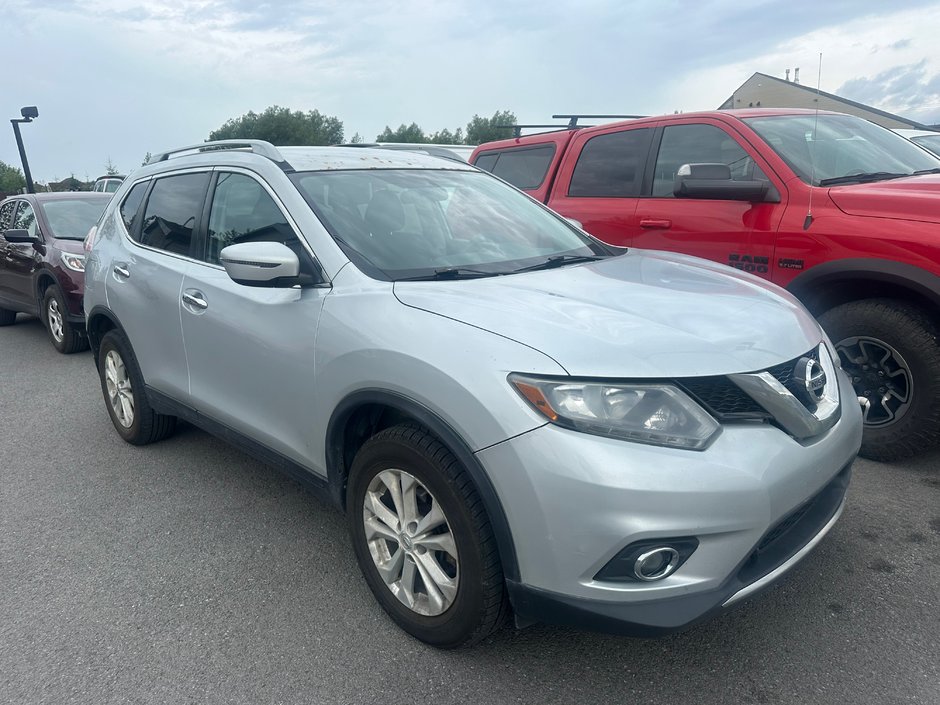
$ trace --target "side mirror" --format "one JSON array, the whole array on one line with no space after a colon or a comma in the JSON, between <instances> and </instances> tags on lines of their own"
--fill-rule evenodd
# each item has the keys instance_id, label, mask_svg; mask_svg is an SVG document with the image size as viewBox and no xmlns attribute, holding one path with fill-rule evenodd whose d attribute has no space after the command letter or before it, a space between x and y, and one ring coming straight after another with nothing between
<instances>
[{"instance_id":1,"label":"side mirror","mask_svg":"<svg viewBox=\"0 0 940 705\"><path fill-rule=\"evenodd\" d=\"M732 181L730 168L727 164L713 163L683 164L677 172L674 183L674 195L679 198L690 198L720 200L734 200L756 202L766 201L770 186L768 182L759 180L743 181Z\"/></svg>"},{"instance_id":2,"label":"side mirror","mask_svg":"<svg viewBox=\"0 0 940 705\"><path fill-rule=\"evenodd\" d=\"M35 235L30 235L28 230L24 229L11 229L3 232L4 237L9 243L35 244L40 242L40 238Z\"/></svg>"},{"instance_id":3,"label":"side mirror","mask_svg":"<svg viewBox=\"0 0 940 705\"><path fill-rule=\"evenodd\" d=\"M293 286L297 281L300 271L300 263L297 255L284 244L273 242L247 242L227 246L220 252L220 260L229 277L238 284L261 287Z\"/></svg>"}]
</instances>

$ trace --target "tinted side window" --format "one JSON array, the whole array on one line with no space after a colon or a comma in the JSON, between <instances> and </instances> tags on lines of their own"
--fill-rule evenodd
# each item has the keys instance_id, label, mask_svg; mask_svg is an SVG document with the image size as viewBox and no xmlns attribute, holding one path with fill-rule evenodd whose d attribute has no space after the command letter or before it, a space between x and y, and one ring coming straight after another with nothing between
<instances>
[{"instance_id":1,"label":"tinted side window","mask_svg":"<svg viewBox=\"0 0 940 705\"><path fill-rule=\"evenodd\" d=\"M691 124L665 127L655 168L652 196L657 197L672 197L676 173L681 165L693 163L720 163L730 166L733 180L768 180L754 161L734 139L723 130L715 126L703 124Z\"/></svg>"},{"instance_id":2,"label":"tinted side window","mask_svg":"<svg viewBox=\"0 0 940 705\"><path fill-rule=\"evenodd\" d=\"M500 153L489 152L491 153L486 153L480 154L474 164L476 166L481 169L492 172Z\"/></svg>"},{"instance_id":3,"label":"tinted side window","mask_svg":"<svg viewBox=\"0 0 940 705\"><path fill-rule=\"evenodd\" d=\"M493 169L492 173L520 189L530 189L537 188L543 181L556 150L553 144L533 148L512 150L500 153Z\"/></svg>"},{"instance_id":4,"label":"tinted side window","mask_svg":"<svg viewBox=\"0 0 940 705\"><path fill-rule=\"evenodd\" d=\"M641 128L600 135L592 138L586 142L576 164L567 195L574 197L620 197L639 196L644 166L647 156L651 132L650 128Z\"/></svg>"},{"instance_id":5,"label":"tinted side window","mask_svg":"<svg viewBox=\"0 0 940 705\"><path fill-rule=\"evenodd\" d=\"M209 177L208 173L199 173L166 177L157 180L150 194L144 212L139 243L155 248L182 255L189 255L195 224L202 205Z\"/></svg>"},{"instance_id":6,"label":"tinted side window","mask_svg":"<svg viewBox=\"0 0 940 705\"><path fill-rule=\"evenodd\" d=\"M275 202L258 181L245 175L233 173L220 173L215 190L209 218L207 250L205 260L211 263L220 264L219 254L225 246L242 242L279 242L291 248L303 260L300 242Z\"/></svg>"},{"instance_id":7,"label":"tinted side window","mask_svg":"<svg viewBox=\"0 0 940 705\"><path fill-rule=\"evenodd\" d=\"M133 187L126 196L120 207L121 218L129 234L133 232L132 227L137 213L149 182L145 181L137 184Z\"/></svg>"},{"instance_id":8,"label":"tinted side window","mask_svg":"<svg viewBox=\"0 0 940 705\"><path fill-rule=\"evenodd\" d=\"M9 201L0 206L0 230L6 230L11 228L13 215L18 201Z\"/></svg>"},{"instance_id":9,"label":"tinted side window","mask_svg":"<svg viewBox=\"0 0 940 705\"><path fill-rule=\"evenodd\" d=\"M31 205L25 201L21 201L12 226L13 229L23 229L28 231L30 235L36 236L36 221L35 214Z\"/></svg>"}]
</instances>

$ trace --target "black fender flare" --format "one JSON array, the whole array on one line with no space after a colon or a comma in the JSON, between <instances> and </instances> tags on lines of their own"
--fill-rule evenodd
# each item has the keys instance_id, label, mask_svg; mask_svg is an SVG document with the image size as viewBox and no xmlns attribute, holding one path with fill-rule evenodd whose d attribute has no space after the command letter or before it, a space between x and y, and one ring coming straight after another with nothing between
<instances>
[{"instance_id":1,"label":"black fender flare","mask_svg":"<svg viewBox=\"0 0 940 705\"><path fill-rule=\"evenodd\" d=\"M852 258L829 261L818 265L800 273L785 288L806 304L813 299L813 293L828 284L847 281L871 281L896 285L909 289L928 301L940 311L940 277L918 266L900 262L875 258Z\"/></svg>"},{"instance_id":2,"label":"black fender flare","mask_svg":"<svg viewBox=\"0 0 940 705\"><path fill-rule=\"evenodd\" d=\"M108 319L112 324L114 328L124 331L123 327L114 313L109 309L103 306L97 305L91 311L87 312L86 319L86 333L90 342L96 366L98 363L98 349L100 342L100 336L97 335L97 327L93 327L90 323L100 316Z\"/></svg>"},{"instance_id":3,"label":"black fender flare","mask_svg":"<svg viewBox=\"0 0 940 705\"><path fill-rule=\"evenodd\" d=\"M504 577L509 580L519 581L518 562L507 517L494 487L482 465L467 443L448 423L422 404L397 392L380 389L367 389L351 393L336 406L327 427L325 452L330 496L340 507L345 508L346 479L348 474L343 455L344 435L345 426L355 410L365 405L382 405L411 416L437 436L459 460L470 476L487 512L499 550Z\"/></svg>"}]
</instances>

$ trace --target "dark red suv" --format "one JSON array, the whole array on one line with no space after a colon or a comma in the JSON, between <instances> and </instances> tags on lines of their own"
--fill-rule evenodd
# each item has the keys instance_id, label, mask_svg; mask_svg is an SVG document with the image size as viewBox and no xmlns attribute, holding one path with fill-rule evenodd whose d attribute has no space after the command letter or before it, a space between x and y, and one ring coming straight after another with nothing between
<instances>
[{"instance_id":1,"label":"dark red suv","mask_svg":"<svg viewBox=\"0 0 940 705\"><path fill-rule=\"evenodd\" d=\"M14 324L18 312L39 316L47 328L52 343L61 353L72 353L87 347L84 325L83 301L84 277L84 256L82 241L111 198L109 193L65 193L27 194L10 197L0 203L0 327Z\"/></svg>"}]
</instances>

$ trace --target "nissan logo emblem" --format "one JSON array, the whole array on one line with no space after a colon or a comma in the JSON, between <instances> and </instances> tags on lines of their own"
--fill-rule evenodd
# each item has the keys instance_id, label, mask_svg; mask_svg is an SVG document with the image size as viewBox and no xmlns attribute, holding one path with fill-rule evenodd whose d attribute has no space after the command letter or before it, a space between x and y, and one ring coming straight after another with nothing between
<instances>
[{"instance_id":1,"label":"nissan logo emblem","mask_svg":"<svg viewBox=\"0 0 940 705\"><path fill-rule=\"evenodd\" d=\"M823 398L827 381L826 375L821 365L817 360L807 357L801 357L794 367L794 379L796 388L807 403L818 404Z\"/></svg>"}]
</instances>

